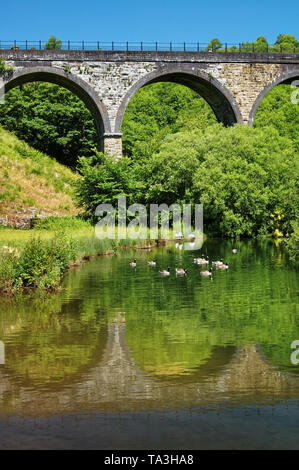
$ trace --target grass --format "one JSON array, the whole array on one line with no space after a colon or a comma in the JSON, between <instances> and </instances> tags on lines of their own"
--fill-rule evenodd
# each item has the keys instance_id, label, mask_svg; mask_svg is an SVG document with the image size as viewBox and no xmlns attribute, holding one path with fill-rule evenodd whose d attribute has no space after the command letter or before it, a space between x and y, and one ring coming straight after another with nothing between
<instances>
[{"instance_id":1,"label":"grass","mask_svg":"<svg viewBox=\"0 0 299 470\"><path fill-rule=\"evenodd\" d=\"M33 288L44 290L54 290L58 288L63 275L67 268L93 256L110 253L129 248L143 248L155 245L155 241L150 240L149 229L147 233L147 239L131 238L110 239L108 238L100 239L96 237L95 227L88 222L76 217L52 217L39 221L34 229L28 230L21 230L5 228L0 229L0 293L13 294L24 289ZM173 239L173 233L170 229L169 237Z\"/></svg>"},{"instance_id":2,"label":"grass","mask_svg":"<svg viewBox=\"0 0 299 470\"><path fill-rule=\"evenodd\" d=\"M64 273L69 267L93 256L115 252L119 249L124 249L130 247L142 247L149 244L149 241L124 239L116 240L107 238L103 239L96 238L94 226L80 219L71 217L59 218L52 218L48 220L39 222L37 228L30 230L20 230L8 228L0 228L0 293L10 295L28 288L34 288L42 290L57 290Z\"/></svg>"},{"instance_id":3,"label":"grass","mask_svg":"<svg viewBox=\"0 0 299 470\"><path fill-rule=\"evenodd\" d=\"M22 217L26 217L27 210L34 208L36 212L45 215L76 215L78 211L72 199L73 184L79 177L68 168L58 163L53 159L32 148L24 142L19 140L16 136L0 127L0 210L1 218L7 219L7 222L12 224L15 220ZM15 211L21 211L20 215Z\"/></svg>"}]
</instances>

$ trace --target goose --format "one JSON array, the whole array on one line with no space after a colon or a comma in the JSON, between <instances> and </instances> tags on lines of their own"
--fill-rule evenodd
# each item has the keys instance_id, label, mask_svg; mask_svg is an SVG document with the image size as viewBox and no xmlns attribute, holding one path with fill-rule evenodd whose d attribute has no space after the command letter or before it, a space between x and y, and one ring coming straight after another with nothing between
<instances>
[{"instance_id":1,"label":"goose","mask_svg":"<svg viewBox=\"0 0 299 470\"><path fill-rule=\"evenodd\" d=\"M214 261L212 263L213 265L218 266L222 265L223 263L223 259L221 258L220 260Z\"/></svg>"},{"instance_id":2,"label":"goose","mask_svg":"<svg viewBox=\"0 0 299 470\"><path fill-rule=\"evenodd\" d=\"M229 266L228 267L229 263L225 264L224 262L221 264L216 266L217 269L227 270Z\"/></svg>"},{"instance_id":3,"label":"goose","mask_svg":"<svg viewBox=\"0 0 299 470\"><path fill-rule=\"evenodd\" d=\"M129 263L131 267L136 267L136 263L137 265L136 260L135 258L134 261L132 261Z\"/></svg>"},{"instance_id":4,"label":"goose","mask_svg":"<svg viewBox=\"0 0 299 470\"><path fill-rule=\"evenodd\" d=\"M207 255L207 258L198 259L197 264L202 265L208 265L209 263L209 258Z\"/></svg>"},{"instance_id":5,"label":"goose","mask_svg":"<svg viewBox=\"0 0 299 470\"><path fill-rule=\"evenodd\" d=\"M200 275L203 276L207 277L212 276L212 268L209 269L211 270L201 271L200 270Z\"/></svg>"},{"instance_id":6,"label":"goose","mask_svg":"<svg viewBox=\"0 0 299 470\"><path fill-rule=\"evenodd\" d=\"M197 263L202 262L200 261L205 261L205 259L204 255L200 255L202 256L198 258L194 258L194 262ZM208 260L208 255L207 258Z\"/></svg>"},{"instance_id":7,"label":"goose","mask_svg":"<svg viewBox=\"0 0 299 470\"><path fill-rule=\"evenodd\" d=\"M175 239L181 239L183 236L184 235L180 232L179 232L175 234Z\"/></svg>"},{"instance_id":8,"label":"goose","mask_svg":"<svg viewBox=\"0 0 299 470\"><path fill-rule=\"evenodd\" d=\"M170 267L168 267L167 270L161 270L158 272L162 275L165 275L166 276L170 275Z\"/></svg>"},{"instance_id":9,"label":"goose","mask_svg":"<svg viewBox=\"0 0 299 470\"><path fill-rule=\"evenodd\" d=\"M187 269L183 268L176 268L176 274L183 275L187 274Z\"/></svg>"},{"instance_id":10,"label":"goose","mask_svg":"<svg viewBox=\"0 0 299 470\"><path fill-rule=\"evenodd\" d=\"M146 263L150 266L156 266L156 260L151 260Z\"/></svg>"}]
</instances>

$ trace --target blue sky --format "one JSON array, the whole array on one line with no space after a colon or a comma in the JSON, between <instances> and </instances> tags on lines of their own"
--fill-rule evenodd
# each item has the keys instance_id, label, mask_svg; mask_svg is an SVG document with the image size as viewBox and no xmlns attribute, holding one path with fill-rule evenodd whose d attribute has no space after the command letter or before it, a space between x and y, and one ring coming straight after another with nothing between
<instances>
[{"instance_id":1,"label":"blue sky","mask_svg":"<svg viewBox=\"0 0 299 470\"><path fill-rule=\"evenodd\" d=\"M264 35L270 43L274 43L279 32L293 34L299 39L299 0L291 0L284 2L276 0L252 0L248 1L222 0L205 1L187 0L153 0L149 1L125 0L55 0L46 1L38 0L15 0L8 2L1 2L1 20L0 40L46 40L52 33L61 40L118 41L200 42L204 43L217 36L221 41L230 43L255 40L259 35Z\"/></svg>"}]
</instances>

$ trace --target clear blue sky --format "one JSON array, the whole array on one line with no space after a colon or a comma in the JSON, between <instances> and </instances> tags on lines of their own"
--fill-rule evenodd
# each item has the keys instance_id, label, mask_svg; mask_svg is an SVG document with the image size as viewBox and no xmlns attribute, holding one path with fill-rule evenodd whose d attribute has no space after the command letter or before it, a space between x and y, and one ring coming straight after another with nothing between
<instances>
[{"instance_id":1,"label":"clear blue sky","mask_svg":"<svg viewBox=\"0 0 299 470\"><path fill-rule=\"evenodd\" d=\"M212 37L217 37L224 42L233 42L252 41L263 34L270 43L274 43L279 32L293 34L299 39L299 0L290 0L283 2L276 0L220 0L153 0L149 1L125 0L104 1L100 0L13 0L0 3L1 20L0 40L46 40L52 33L58 38L64 40L109 41L150 41L169 42L208 42Z\"/></svg>"}]
</instances>

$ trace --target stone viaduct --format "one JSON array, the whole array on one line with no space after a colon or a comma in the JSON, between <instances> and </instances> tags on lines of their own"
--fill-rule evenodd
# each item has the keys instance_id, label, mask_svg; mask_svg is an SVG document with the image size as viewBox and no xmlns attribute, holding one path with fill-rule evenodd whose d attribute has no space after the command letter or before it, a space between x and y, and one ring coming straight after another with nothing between
<instances>
[{"instance_id":1,"label":"stone viaduct","mask_svg":"<svg viewBox=\"0 0 299 470\"><path fill-rule=\"evenodd\" d=\"M299 54L273 53L177 52L113 51L15 50L1 50L0 54L5 60L7 64L13 67L13 71L4 77L5 92L24 83L35 81L45 81L58 84L70 90L82 99L93 115L99 138L99 149L107 153L122 156L122 121L127 106L131 98L140 88L152 83L167 81L185 85L199 93L210 105L219 121L229 126L235 123L252 125L259 105L264 97L274 86L284 83L290 83L299 78Z\"/></svg>"}]
</instances>

